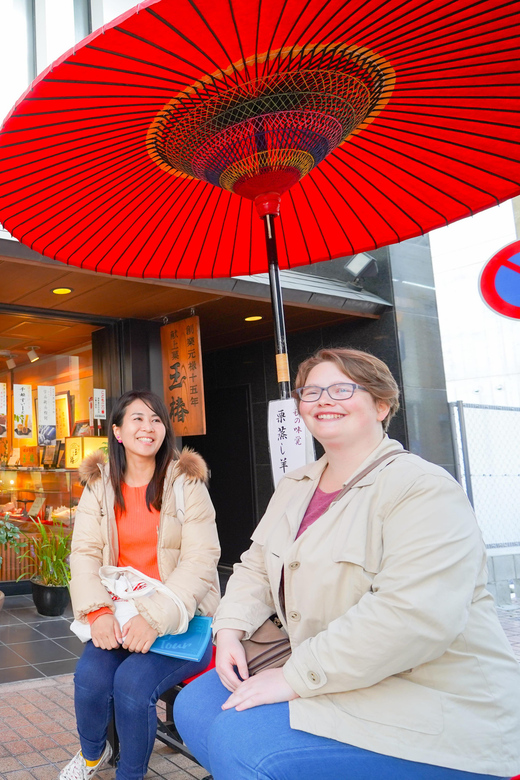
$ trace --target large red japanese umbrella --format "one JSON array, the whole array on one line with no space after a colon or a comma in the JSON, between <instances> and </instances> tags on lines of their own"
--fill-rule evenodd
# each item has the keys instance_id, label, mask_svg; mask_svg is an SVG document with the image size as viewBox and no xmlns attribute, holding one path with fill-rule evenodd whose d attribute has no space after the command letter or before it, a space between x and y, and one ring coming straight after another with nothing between
<instances>
[{"instance_id":1,"label":"large red japanese umbrella","mask_svg":"<svg viewBox=\"0 0 520 780\"><path fill-rule=\"evenodd\" d=\"M520 3L490 0L148 0L83 41L38 77L7 118L0 136L0 220L13 235L38 252L76 266L113 274L157 278L191 278L254 274L269 269L276 288L277 265L287 268L348 255L407 239L510 198L520 192L520 58ZM287 393L285 358L278 359L283 394ZM285 355L284 332L278 333L278 352ZM276 237L273 216L280 214Z\"/></svg>"}]
</instances>

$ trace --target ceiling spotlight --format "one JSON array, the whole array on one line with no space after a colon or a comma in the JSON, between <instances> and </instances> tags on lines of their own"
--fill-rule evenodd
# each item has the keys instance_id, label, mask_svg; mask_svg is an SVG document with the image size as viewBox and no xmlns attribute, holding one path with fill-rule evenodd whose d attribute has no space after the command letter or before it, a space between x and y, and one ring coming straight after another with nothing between
<instances>
[{"instance_id":1,"label":"ceiling spotlight","mask_svg":"<svg viewBox=\"0 0 520 780\"><path fill-rule=\"evenodd\" d=\"M6 364L8 369L11 370L15 368L16 367L16 363L12 356L11 356L6 359Z\"/></svg>"},{"instance_id":2,"label":"ceiling spotlight","mask_svg":"<svg viewBox=\"0 0 520 780\"><path fill-rule=\"evenodd\" d=\"M246 322L250 322L262 320L263 318L262 316L258 315L253 315L244 318Z\"/></svg>"},{"instance_id":3,"label":"ceiling spotlight","mask_svg":"<svg viewBox=\"0 0 520 780\"><path fill-rule=\"evenodd\" d=\"M362 277L373 277L377 275L378 271L377 262L373 257L366 253L358 253L348 260L344 267L345 270L353 277L355 281Z\"/></svg>"},{"instance_id":4,"label":"ceiling spotlight","mask_svg":"<svg viewBox=\"0 0 520 780\"><path fill-rule=\"evenodd\" d=\"M53 289L52 288L52 293L56 294L57 295L65 295L70 293L73 292L73 288L67 287L57 287Z\"/></svg>"},{"instance_id":5,"label":"ceiling spotlight","mask_svg":"<svg viewBox=\"0 0 520 780\"><path fill-rule=\"evenodd\" d=\"M31 363L32 363L40 359L40 358L36 351L39 347L38 347L33 346L28 348L28 357Z\"/></svg>"}]
</instances>

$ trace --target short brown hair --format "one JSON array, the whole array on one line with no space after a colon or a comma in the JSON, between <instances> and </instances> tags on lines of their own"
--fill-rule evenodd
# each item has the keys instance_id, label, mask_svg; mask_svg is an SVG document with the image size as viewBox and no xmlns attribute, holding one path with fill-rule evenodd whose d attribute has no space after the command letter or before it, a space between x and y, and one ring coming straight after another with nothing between
<instances>
[{"instance_id":1,"label":"short brown hair","mask_svg":"<svg viewBox=\"0 0 520 780\"><path fill-rule=\"evenodd\" d=\"M323 362L332 362L350 379L355 383L363 386L370 394L375 401L380 401L388 404L390 408L388 413L382 424L385 432L392 418L399 409L399 388L388 367L383 361L369 353L354 349L346 348L325 348L318 351L312 356L304 361L299 366L295 384L297 388L304 386L310 371L316 366ZM294 391L293 393L299 406L299 399Z\"/></svg>"}]
</instances>

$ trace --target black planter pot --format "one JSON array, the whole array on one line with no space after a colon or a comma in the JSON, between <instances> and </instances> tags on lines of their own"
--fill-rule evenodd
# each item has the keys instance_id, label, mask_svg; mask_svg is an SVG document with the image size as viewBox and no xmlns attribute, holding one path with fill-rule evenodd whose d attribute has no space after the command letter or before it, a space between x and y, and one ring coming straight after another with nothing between
<instances>
[{"instance_id":1,"label":"black planter pot","mask_svg":"<svg viewBox=\"0 0 520 780\"><path fill-rule=\"evenodd\" d=\"M32 580L31 584L33 599L35 605L38 613L45 616L61 616L65 610L69 602L69 591L67 587L51 586L47 586Z\"/></svg>"}]
</instances>

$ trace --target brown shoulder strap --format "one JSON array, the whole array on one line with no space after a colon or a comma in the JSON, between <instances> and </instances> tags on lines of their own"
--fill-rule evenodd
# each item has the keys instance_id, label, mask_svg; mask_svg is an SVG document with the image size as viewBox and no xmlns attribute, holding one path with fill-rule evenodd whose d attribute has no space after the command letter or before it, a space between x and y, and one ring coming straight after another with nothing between
<instances>
[{"instance_id":1,"label":"brown shoulder strap","mask_svg":"<svg viewBox=\"0 0 520 780\"><path fill-rule=\"evenodd\" d=\"M394 450L383 455L371 463L364 469L360 472L345 486L334 500L333 503L338 501L353 487L363 478L380 464L391 457L407 453L407 450Z\"/></svg>"}]
</instances>

